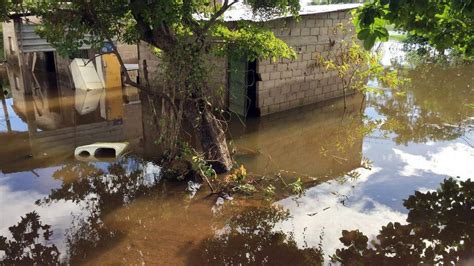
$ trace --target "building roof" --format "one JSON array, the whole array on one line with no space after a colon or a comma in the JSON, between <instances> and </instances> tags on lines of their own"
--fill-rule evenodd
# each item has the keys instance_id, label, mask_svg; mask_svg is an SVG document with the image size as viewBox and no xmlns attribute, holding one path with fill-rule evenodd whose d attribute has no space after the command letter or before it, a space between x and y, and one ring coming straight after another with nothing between
<instances>
[{"instance_id":1,"label":"building roof","mask_svg":"<svg viewBox=\"0 0 474 266\"><path fill-rule=\"evenodd\" d=\"M253 14L253 13L250 7L242 3L238 3L230 8L229 10L224 13L224 21L237 21L242 20L259 22L272 20L285 17L289 17L292 15L282 16L263 17ZM340 4L318 5L306 5L302 7L299 13L301 16L308 15L341 11L355 9L363 4L355 3L357 4Z\"/></svg>"}]
</instances>

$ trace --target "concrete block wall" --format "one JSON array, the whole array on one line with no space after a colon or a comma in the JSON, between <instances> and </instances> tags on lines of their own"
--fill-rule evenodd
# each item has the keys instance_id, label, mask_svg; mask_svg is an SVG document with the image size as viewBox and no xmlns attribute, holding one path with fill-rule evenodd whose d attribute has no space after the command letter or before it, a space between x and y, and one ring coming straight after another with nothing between
<instances>
[{"instance_id":1,"label":"concrete block wall","mask_svg":"<svg viewBox=\"0 0 474 266\"><path fill-rule=\"evenodd\" d=\"M159 61L157 57L152 53L150 45L144 42L140 42L138 46L139 60L139 76L142 77L143 75L144 64L144 60L146 60L147 64L148 72L151 73L156 73L157 70L158 72L159 66Z\"/></svg>"},{"instance_id":2,"label":"concrete block wall","mask_svg":"<svg viewBox=\"0 0 474 266\"><path fill-rule=\"evenodd\" d=\"M138 63L138 49L137 45L119 44L121 43L117 44L117 49L121 56L125 64L134 64Z\"/></svg>"},{"instance_id":3,"label":"concrete block wall","mask_svg":"<svg viewBox=\"0 0 474 266\"><path fill-rule=\"evenodd\" d=\"M262 80L257 83L257 90L258 105L261 116L342 96L343 92L342 80L338 78L336 71L327 71L325 67L318 66L316 59L320 56L326 57L337 54L333 51L340 46L342 40L350 42L354 32L351 22L349 10L326 13L303 15L298 22L292 18L283 18L267 22L267 27L271 28L276 36L284 41L297 52L296 60L281 59L276 62L269 60L262 60L258 62L257 71L261 74ZM339 26L344 25L345 33Z\"/></svg>"},{"instance_id":4,"label":"concrete block wall","mask_svg":"<svg viewBox=\"0 0 474 266\"><path fill-rule=\"evenodd\" d=\"M318 66L316 59L320 56L327 57L334 54L343 39L349 42L355 33L350 18L350 9L332 12L308 15L302 15L298 21L293 18L283 18L266 22L266 27L270 28L276 36L295 49L297 56L296 60L280 59L276 62L269 60L259 60L257 66L257 71L261 76L262 80L257 83L257 96L258 106L261 116L343 96L343 90L342 80L338 78L336 71L328 71L323 67ZM223 107L228 106L228 61L224 58L209 57L209 88L208 95L213 102ZM152 53L148 44L142 42L139 46L140 66L140 77L143 77L143 60L147 61L149 73L159 73L159 59ZM160 80L155 78L151 83L159 84ZM339 26L344 25L345 33ZM347 90L347 94L353 93Z\"/></svg>"},{"instance_id":5,"label":"concrete block wall","mask_svg":"<svg viewBox=\"0 0 474 266\"><path fill-rule=\"evenodd\" d=\"M228 94L227 85L227 58L209 56L208 58L205 58L209 70L208 83L208 90L206 95L208 95L211 101L219 106L223 107L227 106L227 92ZM146 60L150 79L154 76L157 77L162 70L160 67L160 60L153 54L149 44L142 42L139 45L139 53L140 57L139 64L139 76L143 78L144 72L144 60ZM160 84L160 78L156 78L151 80L150 81L151 85L156 84Z\"/></svg>"},{"instance_id":6,"label":"concrete block wall","mask_svg":"<svg viewBox=\"0 0 474 266\"><path fill-rule=\"evenodd\" d=\"M19 49L16 36L13 20L11 21L2 23L3 31L3 37L4 51L5 59L9 64L13 64L16 65L20 62L18 62L18 57Z\"/></svg>"}]
</instances>

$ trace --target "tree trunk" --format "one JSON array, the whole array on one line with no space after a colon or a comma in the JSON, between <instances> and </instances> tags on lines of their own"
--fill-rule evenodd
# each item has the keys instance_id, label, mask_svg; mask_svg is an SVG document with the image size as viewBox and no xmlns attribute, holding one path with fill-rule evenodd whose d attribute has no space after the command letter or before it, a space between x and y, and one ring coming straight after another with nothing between
<instances>
[{"instance_id":1,"label":"tree trunk","mask_svg":"<svg viewBox=\"0 0 474 266\"><path fill-rule=\"evenodd\" d=\"M224 173L229 171L232 167L232 161L226 140L226 136L221 124L203 100L194 100L192 99L187 101L185 108L185 114L187 119L191 124L196 132L196 137L199 142L200 140L201 147L204 153L205 159L207 161L211 164L216 173Z\"/></svg>"}]
</instances>

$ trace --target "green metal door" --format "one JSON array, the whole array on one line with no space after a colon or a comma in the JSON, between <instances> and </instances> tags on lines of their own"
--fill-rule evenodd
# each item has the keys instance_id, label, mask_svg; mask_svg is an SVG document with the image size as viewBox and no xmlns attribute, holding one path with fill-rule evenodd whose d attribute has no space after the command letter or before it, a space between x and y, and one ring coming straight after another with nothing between
<instances>
[{"instance_id":1,"label":"green metal door","mask_svg":"<svg viewBox=\"0 0 474 266\"><path fill-rule=\"evenodd\" d=\"M242 58L236 58L230 57L229 60L229 110L239 115L246 117L248 109L247 92L247 61Z\"/></svg>"}]
</instances>

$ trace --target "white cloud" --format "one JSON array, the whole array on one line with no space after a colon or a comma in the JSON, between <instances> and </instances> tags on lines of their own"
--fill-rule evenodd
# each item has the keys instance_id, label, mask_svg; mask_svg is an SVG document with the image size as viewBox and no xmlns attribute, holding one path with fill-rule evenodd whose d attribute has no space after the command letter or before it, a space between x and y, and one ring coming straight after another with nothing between
<instances>
[{"instance_id":1,"label":"white cloud","mask_svg":"<svg viewBox=\"0 0 474 266\"><path fill-rule=\"evenodd\" d=\"M405 164L402 170L399 174L402 176L421 176L423 172L430 172L441 175L452 176L458 176L464 179L471 178L474 176L474 149L467 145L462 143L454 143L441 148L435 152L429 153L424 156L411 154L396 148L393 149L394 153L399 157L401 161Z\"/></svg>"},{"instance_id":2,"label":"white cloud","mask_svg":"<svg viewBox=\"0 0 474 266\"><path fill-rule=\"evenodd\" d=\"M72 219L71 213L81 213L80 206L77 205L70 201L59 201L54 203L49 206L39 206L34 204L36 200L41 199L47 195L42 194L34 191L12 191L8 186L0 186L0 235L11 237L8 227L15 225L21 220L20 217L32 211L35 211L40 215L42 223L52 225L53 234L52 241L58 248L63 256L66 249L64 238L64 231L71 226Z\"/></svg>"},{"instance_id":3,"label":"white cloud","mask_svg":"<svg viewBox=\"0 0 474 266\"><path fill-rule=\"evenodd\" d=\"M362 193L353 186L364 183L373 175L382 169L375 168L371 171L358 169L361 174L360 178L352 182L341 184L334 182L325 183L313 188L309 189L304 196L296 200L295 198L288 198L275 203L289 210L292 218L278 225L275 229L293 233L298 244L302 247L305 242L310 246L317 246L319 243L319 237L322 230L324 234L322 242L326 260L334 253L336 249L343 246L339 240L342 234L342 230L353 230L358 229L368 236L373 237L379 232L380 228L390 222L397 222L404 223L406 218L406 214L396 211L385 205L381 204L366 196L356 195ZM344 206L340 201L346 197L340 195L346 195L358 200L355 202L351 201L348 206Z\"/></svg>"}]
</instances>

